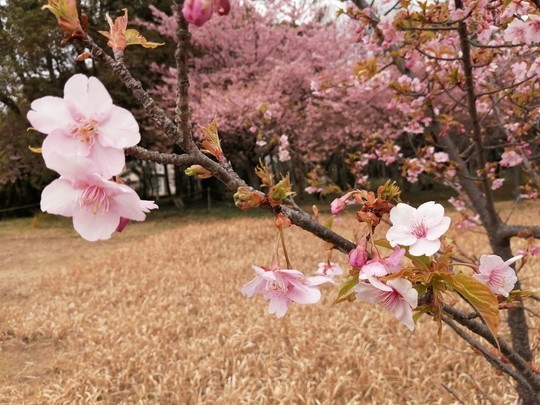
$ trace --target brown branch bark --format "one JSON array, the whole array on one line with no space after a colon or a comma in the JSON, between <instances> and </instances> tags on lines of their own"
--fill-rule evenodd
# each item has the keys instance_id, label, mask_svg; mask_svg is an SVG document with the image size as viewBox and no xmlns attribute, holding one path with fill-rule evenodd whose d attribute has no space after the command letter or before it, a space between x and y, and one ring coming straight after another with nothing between
<instances>
[{"instance_id":1,"label":"brown branch bark","mask_svg":"<svg viewBox=\"0 0 540 405\"><path fill-rule=\"evenodd\" d=\"M519 373L496 356L484 347L458 326L448 317L443 317L442 320L449 326L463 339L470 345L481 353L485 357L488 362L503 372L511 377L520 384L526 386L530 386L529 382ZM531 394L534 392L531 386Z\"/></svg>"}]
</instances>

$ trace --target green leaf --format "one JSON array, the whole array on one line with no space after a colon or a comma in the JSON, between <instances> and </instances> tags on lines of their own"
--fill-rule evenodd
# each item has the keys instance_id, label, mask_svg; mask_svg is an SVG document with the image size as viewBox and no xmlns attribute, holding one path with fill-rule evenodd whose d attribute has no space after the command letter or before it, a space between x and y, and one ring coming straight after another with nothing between
<instances>
[{"instance_id":1,"label":"green leaf","mask_svg":"<svg viewBox=\"0 0 540 405\"><path fill-rule=\"evenodd\" d=\"M323 226L329 229L331 229L333 224L334 217L333 216L329 218L323 223Z\"/></svg>"},{"instance_id":2,"label":"green leaf","mask_svg":"<svg viewBox=\"0 0 540 405\"><path fill-rule=\"evenodd\" d=\"M416 325L418 319L424 314L430 311L432 309L428 306L422 306L415 309L413 315L413 321Z\"/></svg>"},{"instance_id":3,"label":"green leaf","mask_svg":"<svg viewBox=\"0 0 540 405\"><path fill-rule=\"evenodd\" d=\"M499 314L498 301L496 296L489 287L474 278L464 274L459 274L447 278L448 281L452 280L451 283L452 288L456 291L474 307L483 319L490 330L498 347L498 340L497 335L499 323Z\"/></svg>"},{"instance_id":4,"label":"green leaf","mask_svg":"<svg viewBox=\"0 0 540 405\"><path fill-rule=\"evenodd\" d=\"M336 304L345 301L349 301L352 299L348 297L353 294L348 294L355 285L357 285L359 281L357 277L352 277L344 283L339 292L337 298L334 302L334 304Z\"/></svg>"},{"instance_id":5,"label":"green leaf","mask_svg":"<svg viewBox=\"0 0 540 405\"><path fill-rule=\"evenodd\" d=\"M526 298L534 294L534 291L533 291L514 290L509 293L509 296L504 300L508 302L509 302L520 299L521 298Z\"/></svg>"}]
</instances>

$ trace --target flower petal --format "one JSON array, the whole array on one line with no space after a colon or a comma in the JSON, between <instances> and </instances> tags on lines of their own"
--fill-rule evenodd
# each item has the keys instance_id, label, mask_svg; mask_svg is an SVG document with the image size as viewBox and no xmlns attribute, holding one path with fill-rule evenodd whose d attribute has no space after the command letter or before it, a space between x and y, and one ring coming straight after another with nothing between
<instances>
[{"instance_id":1,"label":"flower petal","mask_svg":"<svg viewBox=\"0 0 540 405\"><path fill-rule=\"evenodd\" d=\"M93 77L89 78L82 74L76 74L67 81L64 88L64 99L75 109L77 113L86 118L93 118L97 114L102 114L112 107L112 99L103 85L97 78Z\"/></svg>"},{"instance_id":2,"label":"flower petal","mask_svg":"<svg viewBox=\"0 0 540 405\"><path fill-rule=\"evenodd\" d=\"M287 292L286 296L291 300L299 304L312 304L317 302L321 299L321 294L318 288L313 287L309 287L301 285L297 285L294 283L292 289Z\"/></svg>"},{"instance_id":3,"label":"flower petal","mask_svg":"<svg viewBox=\"0 0 540 405\"><path fill-rule=\"evenodd\" d=\"M45 188L42 192L40 206L42 211L52 214L60 215L70 217L73 215L79 197L80 191L73 187L70 181L61 178L55 180L47 186Z\"/></svg>"},{"instance_id":4,"label":"flower petal","mask_svg":"<svg viewBox=\"0 0 540 405\"><path fill-rule=\"evenodd\" d=\"M101 144L106 147L123 148L133 146L140 142L139 126L132 113L125 109L113 105L111 108L111 114L107 119L99 123L99 132L98 139Z\"/></svg>"},{"instance_id":5,"label":"flower petal","mask_svg":"<svg viewBox=\"0 0 540 405\"><path fill-rule=\"evenodd\" d=\"M363 301L371 303L378 303L381 296L384 292L370 284L371 283L360 282L353 288L356 294L356 298Z\"/></svg>"},{"instance_id":6,"label":"flower petal","mask_svg":"<svg viewBox=\"0 0 540 405\"><path fill-rule=\"evenodd\" d=\"M415 244L411 245L409 249L409 253L414 256L421 256L423 255L430 256L436 253L439 249L441 244L438 239L433 241L423 238L417 240Z\"/></svg>"},{"instance_id":7,"label":"flower petal","mask_svg":"<svg viewBox=\"0 0 540 405\"><path fill-rule=\"evenodd\" d=\"M111 211L105 211L95 214L90 210L85 207L79 207L74 210L73 219L73 224L76 231L85 239L89 241L93 241L109 239L116 229L120 220L120 216L117 212Z\"/></svg>"},{"instance_id":8,"label":"flower petal","mask_svg":"<svg viewBox=\"0 0 540 405\"><path fill-rule=\"evenodd\" d=\"M110 147L105 147L97 142L93 145L88 157L95 162L98 171L104 178L110 178L121 173L125 164L125 155L124 150Z\"/></svg>"},{"instance_id":9,"label":"flower petal","mask_svg":"<svg viewBox=\"0 0 540 405\"><path fill-rule=\"evenodd\" d=\"M386 238L390 243L392 247L399 245L405 246L409 246L415 243L417 239L411 232L411 228L406 228L400 225L395 225L390 227L386 234Z\"/></svg>"},{"instance_id":10,"label":"flower petal","mask_svg":"<svg viewBox=\"0 0 540 405\"><path fill-rule=\"evenodd\" d=\"M35 129L42 133L49 134L53 131L59 129L69 132L74 121L69 109L68 105L64 99L58 97L46 96L33 101L31 104L31 109L27 114L27 118Z\"/></svg>"},{"instance_id":11,"label":"flower petal","mask_svg":"<svg viewBox=\"0 0 540 405\"><path fill-rule=\"evenodd\" d=\"M252 280L244 285L240 290L243 295L250 298L254 296L255 295L262 293L266 284L266 280L262 278L257 276Z\"/></svg>"},{"instance_id":12,"label":"flower petal","mask_svg":"<svg viewBox=\"0 0 540 405\"><path fill-rule=\"evenodd\" d=\"M412 288L412 284L409 280L401 278L397 278L399 279L390 280L386 282L395 289L412 308L416 308L418 304L418 291Z\"/></svg>"},{"instance_id":13,"label":"flower petal","mask_svg":"<svg viewBox=\"0 0 540 405\"><path fill-rule=\"evenodd\" d=\"M392 208L390 212L390 219L393 225L398 225L403 226L406 228L412 228L412 224L414 223L416 214L416 209L406 204L402 203L398 203L396 207Z\"/></svg>"},{"instance_id":14,"label":"flower petal","mask_svg":"<svg viewBox=\"0 0 540 405\"><path fill-rule=\"evenodd\" d=\"M492 272L492 271L505 264L502 258L496 255L482 255L480 258L480 262L479 269L480 273L485 274L489 276Z\"/></svg>"},{"instance_id":15,"label":"flower petal","mask_svg":"<svg viewBox=\"0 0 540 405\"><path fill-rule=\"evenodd\" d=\"M146 217L142 207L140 198L134 191L127 193L122 193L114 196L112 199L114 203L114 209L112 206L110 210L115 210L119 215L119 216L133 220L139 221L143 221Z\"/></svg>"},{"instance_id":16,"label":"flower petal","mask_svg":"<svg viewBox=\"0 0 540 405\"><path fill-rule=\"evenodd\" d=\"M274 295L270 300L268 311L271 314L275 313L275 315L279 318L283 317L286 313L287 313L288 309L289 302L285 295Z\"/></svg>"},{"instance_id":17,"label":"flower petal","mask_svg":"<svg viewBox=\"0 0 540 405\"><path fill-rule=\"evenodd\" d=\"M431 226L428 223L428 228L427 233L426 235L427 239L432 240L440 238L449 228L451 223L451 219L448 217L442 217L439 223Z\"/></svg>"}]
</instances>

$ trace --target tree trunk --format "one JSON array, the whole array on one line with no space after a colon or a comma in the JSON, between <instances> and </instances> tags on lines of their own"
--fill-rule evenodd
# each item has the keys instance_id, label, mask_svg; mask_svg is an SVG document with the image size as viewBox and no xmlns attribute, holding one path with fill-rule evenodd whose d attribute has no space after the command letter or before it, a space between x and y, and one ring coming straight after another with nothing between
<instances>
[{"instance_id":1,"label":"tree trunk","mask_svg":"<svg viewBox=\"0 0 540 405\"><path fill-rule=\"evenodd\" d=\"M525 312L523 301L519 298L519 306L508 310L508 321L511 337L512 347L522 358L528 362L532 362L533 356L531 349L529 338L529 329ZM513 256L508 238L503 239L494 237L490 237L490 244L494 254L503 258L503 260L507 260ZM522 405L535 405L540 403L540 393L531 392L529 387L518 384L517 389L520 399ZM514 289L521 289L520 281L518 280L515 285Z\"/></svg>"}]
</instances>

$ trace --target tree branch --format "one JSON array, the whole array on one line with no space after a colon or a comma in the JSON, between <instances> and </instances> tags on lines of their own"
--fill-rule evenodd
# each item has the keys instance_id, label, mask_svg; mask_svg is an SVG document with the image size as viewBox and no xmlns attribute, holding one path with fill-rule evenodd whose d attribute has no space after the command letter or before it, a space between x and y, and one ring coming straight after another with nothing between
<instances>
[{"instance_id":1,"label":"tree branch","mask_svg":"<svg viewBox=\"0 0 540 405\"><path fill-rule=\"evenodd\" d=\"M170 153L162 153L155 151L148 150L142 147L138 146L133 146L125 149L126 154L142 160L150 161L162 164L170 164L184 168L190 166L194 164L201 164L194 156L186 154L179 155Z\"/></svg>"},{"instance_id":2,"label":"tree branch","mask_svg":"<svg viewBox=\"0 0 540 405\"><path fill-rule=\"evenodd\" d=\"M540 392L540 375L534 373L531 369L527 361L525 360L506 343L506 341L499 337L497 337L497 341L502 353L523 377L527 381L527 385L531 387L536 392ZM491 332L487 326L474 320L469 319L458 310L448 305L443 305L443 311L448 314L451 315L454 320L472 332L482 337L495 347L497 347L497 343Z\"/></svg>"},{"instance_id":3,"label":"tree branch","mask_svg":"<svg viewBox=\"0 0 540 405\"><path fill-rule=\"evenodd\" d=\"M97 45L88 34L80 40L90 51L93 57L105 63L113 72L120 81L131 91L135 98L144 108L147 114L166 135L172 139L183 140L183 134L179 132L175 124L166 114L163 109L157 106L155 101L143 88L141 82L135 79L121 60L116 60L109 56L102 48Z\"/></svg>"},{"instance_id":4,"label":"tree branch","mask_svg":"<svg viewBox=\"0 0 540 405\"><path fill-rule=\"evenodd\" d=\"M177 25L176 33L177 39L177 47L175 52L175 56L177 68L177 100L175 112L175 123L183 137L174 140L187 152L197 148L193 141L191 126L189 120L190 116L189 105L189 96L188 91L189 87L188 66L188 54L191 36L188 29L188 24L183 15L182 8L184 0L179 0L177 3L176 17Z\"/></svg>"},{"instance_id":5,"label":"tree branch","mask_svg":"<svg viewBox=\"0 0 540 405\"><path fill-rule=\"evenodd\" d=\"M511 377L517 382L524 386L528 386L531 390L531 394L534 394L534 391L527 380L520 374L506 364L499 358L485 348L453 322L450 318L443 316L442 320L449 326L463 339L470 345L481 353L486 359L490 363L503 372Z\"/></svg>"}]
</instances>

